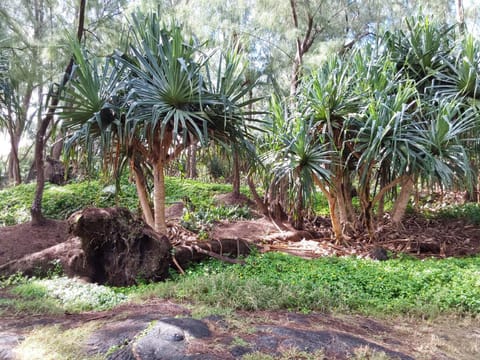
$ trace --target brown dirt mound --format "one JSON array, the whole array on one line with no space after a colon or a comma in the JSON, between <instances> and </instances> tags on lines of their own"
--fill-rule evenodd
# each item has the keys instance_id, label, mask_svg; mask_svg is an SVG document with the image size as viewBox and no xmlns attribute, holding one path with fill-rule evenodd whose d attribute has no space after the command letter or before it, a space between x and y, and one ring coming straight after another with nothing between
<instances>
[{"instance_id":1,"label":"brown dirt mound","mask_svg":"<svg viewBox=\"0 0 480 360\"><path fill-rule=\"evenodd\" d=\"M34 226L30 223L26 223L7 227L0 227L0 265L32 253L37 252L49 247L60 243L64 241L68 238L68 225L66 221L48 220L44 226Z\"/></svg>"},{"instance_id":2,"label":"brown dirt mound","mask_svg":"<svg viewBox=\"0 0 480 360\"><path fill-rule=\"evenodd\" d=\"M242 206L246 205L248 206L252 206L253 202L246 196L242 194L241 194L237 196L235 194L231 193L228 193L224 194L214 195L214 202L218 205L222 205L233 206L237 205Z\"/></svg>"}]
</instances>

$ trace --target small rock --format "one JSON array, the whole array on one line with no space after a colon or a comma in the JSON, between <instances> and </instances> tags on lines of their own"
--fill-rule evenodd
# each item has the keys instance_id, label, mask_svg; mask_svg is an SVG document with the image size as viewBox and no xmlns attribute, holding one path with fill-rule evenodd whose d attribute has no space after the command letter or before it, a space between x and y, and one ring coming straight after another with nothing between
<instances>
[{"instance_id":1,"label":"small rock","mask_svg":"<svg viewBox=\"0 0 480 360\"><path fill-rule=\"evenodd\" d=\"M369 253L369 257L374 260L384 261L389 259L388 255L387 250L381 247L374 247Z\"/></svg>"}]
</instances>

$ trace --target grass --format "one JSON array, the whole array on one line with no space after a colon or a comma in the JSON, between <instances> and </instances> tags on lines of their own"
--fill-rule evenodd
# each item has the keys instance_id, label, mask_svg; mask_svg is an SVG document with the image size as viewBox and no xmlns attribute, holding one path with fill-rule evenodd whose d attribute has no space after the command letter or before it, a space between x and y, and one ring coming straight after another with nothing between
<instances>
[{"instance_id":1,"label":"grass","mask_svg":"<svg viewBox=\"0 0 480 360\"><path fill-rule=\"evenodd\" d=\"M282 351L280 356L274 357L271 355L260 352L254 352L243 356L241 360L313 360L324 359L324 353L321 351L317 351L313 353L310 353L293 348Z\"/></svg>"},{"instance_id":2,"label":"grass","mask_svg":"<svg viewBox=\"0 0 480 360\"><path fill-rule=\"evenodd\" d=\"M245 266L238 265L228 266L213 260L186 271L188 275L164 283L144 285L126 290L133 296L141 299L159 297L191 302L207 305L213 308L244 310L273 310L284 309L304 312L315 311L328 311L351 312L367 315L399 315L404 314L431 318L445 313L474 315L480 313L480 258L432 260L396 259L383 262L351 258L324 258L313 260L307 260L278 253L269 253L250 257Z\"/></svg>"},{"instance_id":3,"label":"grass","mask_svg":"<svg viewBox=\"0 0 480 360\"><path fill-rule=\"evenodd\" d=\"M48 326L35 329L28 334L18 347L15 348L15 352L16 358L33 360L37 359L48 360L55 360L59 359L68 360L74 360L79 359L79 354L83 354L83 341L95 330L97 325L89 323L89 324L76 328L68 329L61 328L60 326ZM82 359L89 360L97 360L104 359L104 356L98 355L96 356L82 356Z\"/></svg>"}]
</instances>

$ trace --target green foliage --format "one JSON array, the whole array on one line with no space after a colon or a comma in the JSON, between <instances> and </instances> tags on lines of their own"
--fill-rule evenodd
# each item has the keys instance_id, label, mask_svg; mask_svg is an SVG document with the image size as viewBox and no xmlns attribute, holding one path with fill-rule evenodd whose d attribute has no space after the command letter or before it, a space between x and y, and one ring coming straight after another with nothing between
<instances>
[{"instance_id":1,"label":"green foliage","mask_svg":"<svg viewBox=\"0 0 480 360\"><path fill-rule=\"evenodd\" d=\"M407 258L396 259L383 262L351 258L324 258L313 260L307 260L278 253L268 253L261 255L249 257L245 266L229 266L216 261L211 261L187 270L187 276L179 278L175 281L151 285L147 288L136 289L141 296L158 296L199 302L214 306L248 310L271 309L285 309L308 312L313 310L326 311L349 311L367 314L408 314L426 316L434 316L441 313L479 314L480 310L480 288L479 275L480 257L462 259L428 260L421 261Z\"/></svg>"},{"instance_id":2,"label":"green foliage","mask_svg":"<svg viewBox=\"0 0 480 360\"><path fill-rule=\"evenodd\" d=\"M42 298L47 296L47 291L44 286L39 284L34 281L27 281L14 287L10 292L13 294L27 299Z\"/></svg>"},{"instance_id":3,"label":"green foliage","mask_svg":"<svg viewBox=\"0 0 480 360\"><path fill-rule=\"evenodd\" d=\"M68 184L64 186L59 186L46 183L43 204L43 211L46 217L54 219L65 219L74 212L89 206L102 207L120 206L125 207L135 212L138 208L138 201L135 186L124 179L120 185L120 191L116 198L114 185L105 186L101 181L94 180ZM248 217L247 212L244 208L232 209L224 207L214 207L213 197L218 194L231 192L231 185L221 184L210 184L192 180L173 178L166 178L166 185L167 203L182 201L185 197L189 198L196 208L208 213L209 220L219 220L223 214L229 218ZM35 184L27 184L0 190L0 204L4 204L0 210L0 226L6 226L26 222L30 220L29 210L32 202L35 188ZM247 190L243 187L242 192L247 194Z\"/></svg>"},{"instance_id":4,"label":"green foliage","mask_svg":"<svg viewBox=\"0 0 480 360\"><path fill-rule=\"evenodd\" d=\"M238 220L249 219L252 217L249 206L212 206L207 208L202 208L197 211L184 210L184 212L181 221L181 225L187 229L194 232L202 232L210 230L214 223L223 220Z\"/></svg>"},{"instance_id":5,"label":"green foliage","mask_svg":"<svg viewBox=\"0 0 480 360\"><path fill-rule=\"evenodd\" d=\"M2 206L0 209L0 226L12 225L28 221L30 218L29 208L32 202L35 188L33 184L29 184L27 185L20 185L2 190L0 190L0 203Z\"/></svg>"},{"instance_id":6,"label":"green foliage","mask_svg":"<svg viewBox=\"0 0 480 360\"><path fill-rule=\"evenodd\" d=\"M16 285L19 285L24 283L28 281L28 278L23 275L22 273L18 272L8 277L2 276L0 278L0 289Z\"/></svg>"},{"instance_id":7,"label":"green foliage","mask_svg":"<svg viewBox=\"0 0 480 360\"><path fill-rule=\"evenodd\" d=\"M324 195L324 194L318 191L315 194L313 201L313 209L315 213L316 214L324 216L328 216L329 214L329 208L328 201Z\"/></svg>"},{"instance_id":8,"label":"green foliage","mask_svg":"<svg viewBox=\"0 0 480 360\"><path fill-rule=\"evenodd\" d=\"M118 203L115 200L115 196L110 192L103 191L104 187L99 180L89 181L69 184L64 186L59 186L51 184L46 184L43 205L43 212L46 217L56 219L65 219L74 212L83 208L91 206L105 207L117 205L124 206L131 210L135 210L137 205L136 195L134 186L128 185L123 185L121 194ZM10 188L0 191L0 203L5 205L0 211L0 225L11 225L28 221L30 217L29 211L33 198L35 188L35 184L27 184Z\"/></svg>"},{"instance_id":9,"label":"green foliage","mask_svg":"<svg viewBox=\"0 0 480 360\"><path fill-rule=\"evenodd\" d=\"M480 204L476 203L467 203L462 205L450 206L442 208L434 215L440 218L455 219L463 219L471 223L476 225L480 225Z\"/></svg>"},{"instance_id":10,"label":"green foliage","mask_svg":"<svg viewBox=\"0 0 480 360\"><path fill-rule=\"evenodd\" d=\"M77 280L64 277L58 277L56 278L39 280L38 284L46 289L48 296L57 300L65 310L72 312L76 312L92 310L106 310L114 307L127 299L125 295L118 293L107 287L95 284L83 283Z\"/></svg>"},{"instance_id":11,"label":"green foliage","mask_svg":"<svg viewBox=\"0 0 480 360\"><path fill-rule=\"evenodd\" d=\"M219 194L231 192L232 190L232 186L228 184L206 183L196 180L167 177L165 182L166 196L167 205L176 202L181 201L185 198L189 199L195 207L206 208L214 205L214 196ZM244 194L248 195L248 191L245 187L240 190Z\"/></svg>"},{"instance_id":12,"label":"green foliage","mask_svg":"<svg viewBox=\"0 0 480 360\"><path fill-rule=\"evenodd\" d=\"M128 298L123 294L114 292L111 288L94 284L83 283L75 279L71 279L64 277L53 277L46 279L29 278L18 276L14 276L1 281L2 287L10 286L9 292L16 297L15 301L10 302L0 303L0 307L14 308L17 311L22 311L30 313L56 313L66 311L73 312L77 312L93 310L105 310L114 307Z\"/></svg>"}]
</instances>

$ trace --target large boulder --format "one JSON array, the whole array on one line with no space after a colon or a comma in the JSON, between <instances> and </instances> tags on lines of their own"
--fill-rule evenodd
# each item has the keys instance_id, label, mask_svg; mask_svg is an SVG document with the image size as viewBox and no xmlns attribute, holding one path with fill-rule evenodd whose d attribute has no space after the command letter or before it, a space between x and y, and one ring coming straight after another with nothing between
<instances>
[{"instance_id":1,"label":"large boulder","mask_svg":"<svg viewBox=\"0 0 480 360\"><path fill-rule=\"evenodd\" d=\"M157 281L165 279L168 275L168 271L171 258L171 245L167 237L159 235L141 220L135 216L126 208L88 208L75 213L68 219L72 236L79 237L83 254L71 260L69 270L76 275L85 276L91 281L101 284L107 284L115 286L127 286L135 284L138 280Z\"/></svg>"}]
</instances>

